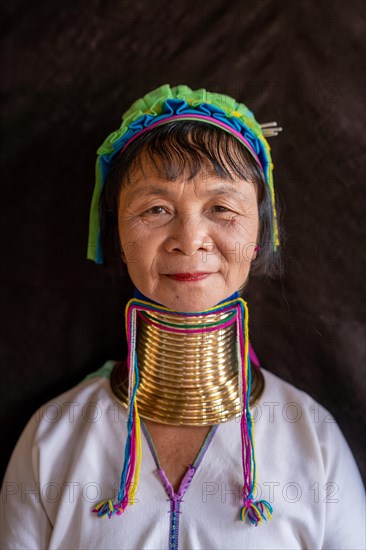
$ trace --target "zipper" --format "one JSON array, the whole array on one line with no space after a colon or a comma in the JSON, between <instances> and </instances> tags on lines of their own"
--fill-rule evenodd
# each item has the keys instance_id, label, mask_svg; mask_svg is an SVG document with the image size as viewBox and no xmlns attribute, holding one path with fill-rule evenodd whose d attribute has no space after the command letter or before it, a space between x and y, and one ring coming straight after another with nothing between
<instances>
[{"instance_id":1,"label":"zipper","mask_svg":"<svg viewBox=\"0 0 366 550\"><path fill-rule=\"evenodd\" d=\"M181 503L190 483L193 479L194 475L202 461L205 454L217 430L218 425L212 426L203 443L193 463L188 468L181 482L177 494L174 490L164 471L161 467L157 453L154 444L146 426L142 420L141 425L146 439L157 467L157 471L167 494L170 506L169 550L178 550L179 544L179 518L181 513L180 508Z\"/></svg>"}]
</instances>

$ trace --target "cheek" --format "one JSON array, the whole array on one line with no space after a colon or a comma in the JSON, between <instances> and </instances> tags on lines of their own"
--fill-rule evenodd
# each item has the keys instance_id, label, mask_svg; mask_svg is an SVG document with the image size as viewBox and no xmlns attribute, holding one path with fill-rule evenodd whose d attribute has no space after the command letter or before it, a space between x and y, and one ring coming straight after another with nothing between
<instances>
[{"instance_id":1,"label":"cheek","mask_svg":"<svg viewBox=\"0 0 366 550\"><path fill-rule=\"evenodd\" d=\"M219 231L216 236L216 243L218 244L221 254L231 266L237 266L238 269L252 261L256 244L258 231L258 216L254 212L252 216L234 221Z\"/></svg>"},{"instance_id":2,"label":"cheek","mask_svg":"<svg viewBox=\"0 0 366 550\"><path fill-rule=\"evenodd\" d=\"M141 237L138 230L137 224L131 220L126 220L124 219L119 221L119 230L118 228L120 243L127 264L137 262L139 258L143 258L144 256L141 250L141 247L144 241Z\"/></svg>"},{"instance_id":3,"label":"cheek","mask_svg":"<svg viewBox=\"0 0 366 550\"><path fill-rule=\"evenodd\" d=\"M138 275L143 274L150 271L153 266L159 245L158 238L139 223L134 221L119 224L119 233L120 243L125 259L129 273L134 273Z\"/></svg>"},{"instance_id":4,"label":"cheek","mask_svg":"<svg viewBox=\"0 0 366 550\"><path fill-rule=\"evenodd\" d=\"M128 268L132 267L136 264L140 264L141 260L144 256L141 250L141 248L137 242L131 241L123 244L122 248L126 264L127 264Z\"/></svg>"},{"instance_id":5,"label":"cheek","mask_svg":"<svg viewBox=\"0 0 366 550\"><path fill-rule=\"evenodd\" d=\"M146 250L140 242L130 241L125 246L124 250L126 267L130 278L133 283L141 292L146 293L151 283L152 275L153 257L149 256L149 250Z\"/></svg>"}]
</instances>

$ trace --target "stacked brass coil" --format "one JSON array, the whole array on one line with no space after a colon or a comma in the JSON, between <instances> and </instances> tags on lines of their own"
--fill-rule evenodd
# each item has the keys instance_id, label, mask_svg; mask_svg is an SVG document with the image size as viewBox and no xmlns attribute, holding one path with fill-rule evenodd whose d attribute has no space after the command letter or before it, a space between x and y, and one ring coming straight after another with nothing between
<instances>
[{"instance_id":1,"label":"stacked brass coil","mask_svg":"<svg viewBox=\"0 0 366 550\"><path fill-rule=\"evenodd\" d=\"M212 323L223 323L233 316L233 312L225 312L202 316L184 316L153 312L139 312L137 327L137 343L136 348L140 380L137 392L137 402L139 413L142 417L161 423L179 425L211 425L224 422L236 415L240 414L240 401L238 385L238 370L236 350L236 321L226 327L215 329L209 332L185 333L181 334L164 329L171 323L182 328L192 325L200 325L203 329ZM111 379L112 389L123 405L127 407L128 379L125 372L121 380L121 371L114 369ZM160 326L155 326L150 323L155 321Z\"/></svg>"}]
</instances>

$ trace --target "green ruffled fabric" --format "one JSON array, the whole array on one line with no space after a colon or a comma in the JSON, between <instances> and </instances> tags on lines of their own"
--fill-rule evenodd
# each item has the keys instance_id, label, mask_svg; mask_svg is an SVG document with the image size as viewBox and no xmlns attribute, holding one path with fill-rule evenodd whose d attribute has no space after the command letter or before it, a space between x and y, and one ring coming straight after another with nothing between
<instances>
[{"instance_id":1,"label":"green ruffled fabric","mask_svg":"<svg viewBox=\"0 0 366 550\"><path fill-rule=\"evenodd\" d=\"M102 145L98 148L97 153L100 156L113 152L113 144L126 133L131 123L135 121L145 114L158 115L162 114L163 109L163 105L167 99L184 99L191 107L195 107L203 103L209 103L221 109L230 117L236 116L241 119L244 124L255 133L257 137L267 143L269 152L270 148L264 137L260 126L255 119L253 113L243 104L238 102L233 98L224 94L215 93L209 92L202 88L198 90L193 90L185 85L179 85L175 87L165 84L147 94L134 102L131 106L122 116L122 123L119 129L114 131L106 137Z\"/></svg>"}]
</instances>

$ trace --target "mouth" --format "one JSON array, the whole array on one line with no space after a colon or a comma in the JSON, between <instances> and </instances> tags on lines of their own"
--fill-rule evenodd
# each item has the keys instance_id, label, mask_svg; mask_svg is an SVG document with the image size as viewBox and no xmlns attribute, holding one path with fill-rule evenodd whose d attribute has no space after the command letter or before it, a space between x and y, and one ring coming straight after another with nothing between
<instances>
[{"instance_id":1,"label":"mouth","mask_svg":"<svg viewBox=\"0 0 366 550\"><path fill-rule=\"evenodd\" d=\"M213 273L208 273L198 272L196 273L184 273L166 274L166 276L174 280L180 281L183 282L194 282L199 281L205 279L211 275Z\"/></svg>"}]
</instances>

